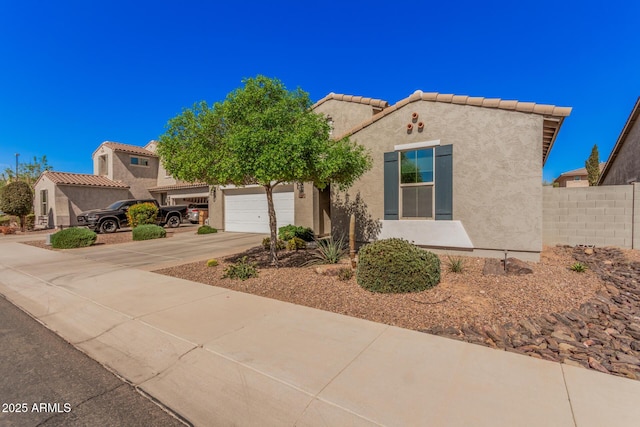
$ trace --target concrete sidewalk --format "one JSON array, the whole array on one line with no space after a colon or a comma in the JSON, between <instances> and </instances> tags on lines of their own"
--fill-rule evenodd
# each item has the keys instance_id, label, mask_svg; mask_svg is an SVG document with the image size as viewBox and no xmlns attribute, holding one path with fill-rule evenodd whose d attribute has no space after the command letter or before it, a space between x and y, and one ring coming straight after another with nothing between
<instances>
[{"instance_id":1,"label":"concrete sidewalk","mask_svg":"<svg viewBox=\"0 0 640 427\"><path fill-rule=\"evenodd\" d=\"M0 293L82 350L196 425L296 426L427 426L635 426L640 418L640 382L416 332L169 277L133 268L86 260L73 253L48 251L16 243L0 243Z\"/></svg>"}]
</instances>

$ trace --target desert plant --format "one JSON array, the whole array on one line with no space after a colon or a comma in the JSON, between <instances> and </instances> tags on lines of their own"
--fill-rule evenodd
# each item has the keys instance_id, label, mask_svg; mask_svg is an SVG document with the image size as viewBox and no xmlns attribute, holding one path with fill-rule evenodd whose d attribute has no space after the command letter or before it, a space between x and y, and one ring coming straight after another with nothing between
<instances>
[{"instance_id":1,"label":"desert plant","mask_svg":"<svg viewBox=\"0 0 640 427\"><path fill-rule=\"evenodd\" d=\"M158 208L155 204L148 202L133 205L128 209L126 213L129 226L135 229L137 226L142 225L155 224L157 218L158 212Z\"/></svg>"},{"instance_id":2,"label":"desert plant","mask_svg":"<svg viewBox=\"0 0 640 427\"><path fill-rule=\"evenodd\" d=\"M163 238L166 236L166 231L164 228L154 224L143 224L145 225L140 225L134 228L132 233L134 241L148 240L152 239Z\"/></svg>"},{"instance_id":3,"label":"desert plant","mask_svg":"<svg viewBox=\"0 0 640 427\"><path fill-rule=\"evenodd\" d=\"M314 237L313 229L307 227L291 225L286 225L278 229L278 238L285 241L289 241L296 237L301 239L307 242L313 241Z\"/></svg>"},{"instance_id":4,"label":"desert plant","mask_svg":"<svg viewBox=\"0 0 640 427\"><path fill-rule=\"evenodd\" d=\"M211 227L207 225L202 225L204 226L200 226L197 231L197 234L206 234L217 233L218 230L215 228Z\"/></svg>"},{"instance_id":5,"label":"desert plant","mask_svg":"<svg viewBox=\"0 0 640 427\"><path fill-rule=\"evenodd\" d=\"M313 255L313 259L308 264L337 264L346 253L345 243L343 238L336 239L331 238L327 239L315 240L317 247Z\"/></svg>"},{"instance_id":6,"label":"desert plant","mask_svg":"<svg viewBox=\"0 0 640 427\"><path fill-rule=\"evenodd\" d=\"M207 261L207 266L210 267L214 267L219 265L218 260L216 259L211 259Z\"/></svg>"},{"instance_id":7,"label":"desert plant","mask_svg":"<svg viewBox=\"0 0 640 427\"><path fill-rule=\"evenodd\" d=\"M359 250L356 276L358 284L367 290L386 293L400 293L421 291L436 285L440 279L440 260L434 253L421 249L405 240L396 238L391 238L377 241L364 246Z\"/></svg>"},{"instance_id":8,"label":"desert plant","mask_svg":"<svg viewBox=\"0 0 640 427\"><path fill-rule=\"evenodd\" d=\"M580 273L585 272L588 267L584 264L580 262L576 262L569 268L573 271Z\"/></svg>"},{"instance_id":9,"label":"desert plant","mask_svg":"<svg viewBox=\"0 0 640 427\"><path fill-rule=\"evenodd\" d=\"M353 271L351 268L347 267L343 267L338 270L337 273L338 278L343 281L347 281L351 279L353 276Z\"/></svg>"},{"instance_id":10,"label":"desert plant","mask_svg":"<svg viewBox=\"0 0 640 427\"><path fill-rule=\"evenodd\" d=\"M71 227L57 232L51 235L51 247L59 249L65 249L85 247L92 245L97 240L97 234L94 232L85 228Z\"/></svg>"},{"instance_id":11,"label":"desert plant","mask_svg":"<svg viewBox=\"0 0 640 427\"><path fill-rule=\"evenodd\" d=\"M450 272L455 273L461 273L464 271L465 267L464 259L460 257L456 257L449 255L447 255L447 265Z\"/></svg>"},{"instance_id":12,"label":"desert plant","mask_svg":"<svg viewBox=\"0 0 640 427\"><path fill-rule=\"evenodd\" d=\"M293 237L293 238L286 242L286 249L290 251L302 249L306 249L306 242L302 239L297 237Z\"/></svg>"},{"instance_id":13,"label":"desert plant","mask_svg":"<svg viewBox=\"0 0 640 427\"><path fill-rule=\"evenodd\" d=\"M254 278L258 276L258 272L256 268L257 263L248 261L246 255L240 261L225 268L223 278L227 278L245 280L250 278Z\"/></svg>"},{"instance_id":14,"label":"desert plant","mask_svg":"<svg viewBox=\"0 0 640 427\"><path fill-rule=\"evenodd\" d=\"M282 250L286 249L286 242L280 239L278 239L276 243L276 249L278 250ZM269 237L265 237L262 242L262 245L266 251L270 250L270 244L271 240Z\"/></svg>"}]
</instances>

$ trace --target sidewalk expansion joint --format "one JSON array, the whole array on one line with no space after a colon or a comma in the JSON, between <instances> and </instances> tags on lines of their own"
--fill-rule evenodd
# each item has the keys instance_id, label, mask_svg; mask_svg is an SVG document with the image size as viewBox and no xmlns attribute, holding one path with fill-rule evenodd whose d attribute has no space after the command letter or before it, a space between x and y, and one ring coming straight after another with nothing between
<instances>
[{"instance_id":1,"label":"sidewalk expansion joint","mask_svg":"<svg viewBox=\"0 0 640 427\"><path fill-rule=\"evenodd\" d=\"M560 367L562 374L563 381L567 395L567 397L571 411L572 418L574 426L577 427L577 423L576 420L573 406L568 388L568 385L565 377L564 364L560 362Z\"/></svg>"}]
</instances>

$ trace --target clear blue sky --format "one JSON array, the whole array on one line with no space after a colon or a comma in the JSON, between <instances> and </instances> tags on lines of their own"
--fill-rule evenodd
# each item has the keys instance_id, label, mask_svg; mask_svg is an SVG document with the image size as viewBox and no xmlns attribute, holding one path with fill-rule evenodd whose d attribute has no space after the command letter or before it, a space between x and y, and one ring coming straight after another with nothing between
<instances>
[{"instance_id":1,"label":"clear blue sky","mask_svg":"<svg viewBox=\"0 0 640 427\"><path fill-rule=\"evenodd\" d=\"M15 153L21 153L20 161L45 154L55 171L92 173L91 153L105 139L140 146L162 134L167 120L200 99L213 103L241 84L242 78L262 74L280 79L291 89L300 86L316 101L330 92L369 96L394 103L418 90L498 98L574 107L572 115L566 119L543 173L549 181L565 170L583 167L593 145L598 144L602 161L606 160L640 92L640 34L637 30L640 4L632 1L488 1L482 2L410 1L263 1L225 2L203 1L66 1L0 0L0 170L15 166Z\"/></svg>"}]
</instances>

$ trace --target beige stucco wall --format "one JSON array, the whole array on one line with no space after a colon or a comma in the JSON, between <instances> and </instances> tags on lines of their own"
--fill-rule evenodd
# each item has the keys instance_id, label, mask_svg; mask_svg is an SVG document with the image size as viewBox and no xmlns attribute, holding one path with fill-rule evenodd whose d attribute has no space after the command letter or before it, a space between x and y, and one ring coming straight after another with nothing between
<instances>
[{"instance_id":1,"label":"beige stucco wall","mask_svg":"<svg viewBox=\"0 0 640 427\"><path fill-rule=\"evenodd\" d=\"M112 153L112 176L108 176L113 180L123 182L130 186L130 191L133 198L151 198L153 197L147 188L154 187L157 183L158 164L159 160L157 157L150 157L117 151L112 152ZM137 157L147 157L149 162L149 166L139 166L130 164L130 159L132 156Z\"/></svg>"},{"instance_id":2,"label":"beige stucco wall","mask_svg":"<svg viewBox=\"0 0 640 427\"><path fill-rule=\"evenodd\" d=\"M633 182L640 182L640 121L637 120L631 129L612 164L609 166L609 170L601 185L616 185L627 184Z\"/></svg>"},{"instance_id":3,"label":"beige stucco wall","mask_svg":"<svg viewBox=\"0 0 640 427\"><path fill-rule=\"evenodd\" d=\"M49 227L70 226L78 225L76 218L79 213L83 211L92 209L103 208L118 200L131 198L131 193L126 189L80 186L58 185L53 184L48 178L44 177L38 181L35 188L34 207L34 211L36 215L36 226L38 223L38 216L40 216L41 190L48 190L49 204L47 215Z\"/></svg>"},{"instance_id":4,"label":"beige stucco wall","mask_svg":"<svg viewBox=\"0 0 640 427\"><path fill-rule=\"evenodd\" d=\"M394 150L394 145L427 141L440 140L441 145L453 144L453 220L461 220L475 248L480 249L540 252L542 245L542 116L503 110L425 101L417 101L405 106L352 135L351 139L368 147L373 158L373 167L347 192L350 201L360 198L359 204L366 214L375 220L383 218L383 154ZM419 114L418 120L425 123L424 131L418 132L415 125L412 133L407 133L407 124L411 123L413 111ZM335 193L333 197L344 201L344 194ZM332 221L334 227L337 219L332 208Z\"/></svg>"},{"instance_id":5,"label":"beige stucco wall","mask_svg":"<svg viewBox=\"0 0 640 427\"><path fill-rule=\"evenodd\" d=\"M315 113L320 113L331 117L333 121L333 136L337 137L349 131L359 124L369 119L373 116L373 107L370 105L353 102L342 101L331 99L321 104L314 109Z\"/></svg>"}]
</instances>

